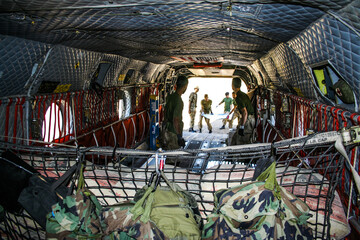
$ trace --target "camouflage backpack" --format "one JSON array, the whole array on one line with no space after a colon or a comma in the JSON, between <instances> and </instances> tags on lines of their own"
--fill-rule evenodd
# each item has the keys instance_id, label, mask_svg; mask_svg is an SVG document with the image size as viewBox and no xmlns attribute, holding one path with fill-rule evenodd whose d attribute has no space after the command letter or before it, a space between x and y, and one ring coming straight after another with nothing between
<instances>
[{"instance_id":1,"label":"camouflage backpack","mask_svg":"<svg viewBox=\"0 0 360 240\"><path fill-rule=\"evenodd\" d=\"M288 192L277 183L275 169L275 161L258 178L259 181L247 183L228 189L219 190L215 194L215 206L212 214L208 216L202 235L204 240L217 239L313 239L312 230L305 221L310 217L308 206L302 201L292 194ZM266 182L263 181L267 178Z\"/></svg>"},{"instance_id":2,"label":"camouflage backpack","mask_svg":"<svg viewBox=\"0 0 360 240\"><path fill-rule=\"evenodd\" d=\"M133 200L109 206L103 208L100 217L105 226L104 236L103 240L124 240L147 239L165 239L164 233L159 230L153 222L149 221L145 223L140 221L140 217L133 219L134 215L129 211L134 207L135 203Z\"/></svg>"},{"instance_id":3,"label":"camouflage backpack","mask_svg":"<svg viewBox=\"0 0 360 240\"><path fill-rule=\"evenodd\" d=\"M129 239L180 239L184 240L189 239L201 239L201 229L202 220L197 206L197 202L191 194L183 190L176 184L168 181L162 171L161 176L168 185L155 187L159 180L160 176L152 182L151 186L146 186L138 191L135 197L136 203L126 203L118 205L109 209L104 209L101 217L107 226L105 235L112 235L110 239L127 239L125 236Z\"/></svg>"},{"instance_id":4,"label":"camouflage backpack","mask_svg":"<svg viewBox=\"0 0 360 240\"><path fill-rule=\"evenodd\" d=\"M79 178L78 188L76 194L65 198L63 200L52 206L52 212L47 215L46 231L47 239L98 239L102 237L104 225L100 221L99 215L102 208L95 196L83 186L85 185L83 177L83 167L81 167Z\"/></svg>"}]
</instances>

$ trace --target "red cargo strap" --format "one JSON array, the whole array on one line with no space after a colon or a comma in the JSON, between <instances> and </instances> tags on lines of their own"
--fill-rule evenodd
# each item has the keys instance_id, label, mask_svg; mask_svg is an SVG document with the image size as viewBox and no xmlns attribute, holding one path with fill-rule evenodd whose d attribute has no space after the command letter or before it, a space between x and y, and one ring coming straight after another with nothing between
<instances>
[{"instance_id":1,"label":"red cargo strap","mask_svg":"<svg viewBox=\"0 0 360 240\"><path fill-rule=\"evenodd\" d=\"M47 94L43 100L43 115L41 119L43 119L43 121L45 121L46 107L46 102L48 97ZM45 137L47 132L46 126L44 129L44 139L42 140L46 141Z\"/></svg>"},{"instance_id":2,"label":"red cargo strap","mask_svg":"<svg viewBox=\"0 0 360 240\"><path fill-rule=\"evenodd\" d=\"M327 114L327 107L325 104L324 107L325 105L324 110L324 118L325 132L329 131L328 130L327 117L328 117Z\"/></svg>"},{"instance_id":3,"label":"red cargo strap","mask_svg":"<svg viewBox=\"0 0 360 240\"><path fill-rule=\"evenodd\" d=\"M5 126L5 136L4 141L7 142L8 140L8 134L9 126L9 122L10 116L9 118L10 111L10 107L13 101L13 99L11 98L8 99L9 101L7 105L6 110Z\"/></svg>"},{"instance_id":4,"label":"red cargo strap","mask_svg":"<svg viewBox=\"0 0 360 240\"><path fill-rule=\"evenodd\" d=\"M342 111L341 116L343 121L343 125L345 126L342 126L346 128L347 126L347 120L344 115L345 113L345 111Z\"/></svg>"},{"instance_id":5,"label":"red cargo strap","mask_svg":"<svg viewBox=\"0 0 360 240\"><path fill-rule=\"evenodd\" d=\"M127 130L125 126L124 121L121 122L124 130L124 138L125 136L124 143L124 148L126 148L127 144Z\"/></svg>"},{"instance_id":6,"label":"red cargo strap","mask_svg":"<svg viewBox=\"0 0 360 240\"><path fill-rule=\"evenodd\" d=\"M357 119L356 121L354 118L357 114L358 116L358 113L355 113L351 114L350 118L354 126L355 125L359 125L360 123L360 114Z\"/></svg>"},{"instance_id":7,"label":"red cargo strap","mask_svg":"<svg viewBox=\"0 0 360 240\"><path fill-rule=\"evenodd\" d=\"M317 104L316 109L317 107L318 117L318 121L317 123L318 127L318 131L321 131L321 125L322 119L321 106L322 106L321 104Z\"/></svg>"},{"instance_id":8,"label":"red cargo strap","mask_svg":"<svg viewBox=\"0 0 360 240\"><path fill-rule=\"evenodd\" d=\"M18 111L18 107L20 103L20 98L16 98L15 108L14 115L13 133L13 143L16 143L17 129L17 123Z\"/></svg>"},{"instance_id":9,"label":"red cargo strap","mask_svg":"<svg viewBox=\"0 0 360 240\"><path fill-rule=\"evenodd\" d=\"M131 121L133 124L134 131L133 136L134 136L132 142L131 147L134 147L135 144L137 131L136 126L134 119L134 117L131 117ZM130 126L129 127L130 129Z\"/></svg>"}]
</instances>

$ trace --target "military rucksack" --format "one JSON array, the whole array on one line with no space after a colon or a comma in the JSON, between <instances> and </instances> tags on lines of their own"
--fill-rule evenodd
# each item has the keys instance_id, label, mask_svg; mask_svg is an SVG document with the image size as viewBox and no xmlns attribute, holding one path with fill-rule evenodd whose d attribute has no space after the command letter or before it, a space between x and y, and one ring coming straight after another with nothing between
<instances>
[{"instance_id":1,"label":"military rucksack","mask_svg":"<svg viewBox=\"0 0 360 240\"><path fill-rule=\"evenodd\" d=\"M68 196L56 204L52 206L52 211L47 216L46 230L47 234L47 239L98 239L102 237L104 226L100 220L100 214L102 207L95 196L90 191L85 188L85 184L83 176L83 167L81 167L79 178L77 191L75 195Z\"/></svg>"},{"instance_id":2,"label":"military rucksack","mask_svg":"<svg viewBox=\"0 0 360 240\"><path fill-rule=\"evenodd\" d=\"M159 230L153 222L149 221L145 223L140 221L140 217L136 218L133 218L134 215L129 211L134 207L135 203L134 201L127 201L113 205L104 207L101 212L100 218L105 227L105 230L103 240L123 240L146 239L165 239L164 233Z\"/></svg>"},{"instance_id":3,"label":"military rucksack","mask_svg":"<svg viewBox=\"0 0 360 240\"><path fill-rule=\"evenodd\" d=\"M299 236L303 239L313 239L312 230L305 221L310 217L308 206L302 201L277 184L276 180L275 165L275 161L271 166L258 177L259 181L246 183L229 189L224 189L220 190L215 193L215 206L212 214L208 216L202 235L204 240L220 239L300 239ZM266 182L263 181L267 178Z\"/></svg>"},{"instance_id":4,"label":"military rucksack","mask_svg":"<svg viewBox=\"0 0 360 240\"><path fill-rule=\"evenodd\" d=\"M106 235L113 234L112 239L120 239L124 231L129 239L180 239L184 240L189 239L201 239L201 234L202 220L200 214L195 198L188 192L183 190L176 184L168 181L163 172L159 176L155 176L155 178L150 185L138 190L134 198L136 203L132 206L126 205L121 205L102 212L102 219L107 226ZM160 178L164 179L168 186L157 186Z\"/></svg>"}]
</instances>

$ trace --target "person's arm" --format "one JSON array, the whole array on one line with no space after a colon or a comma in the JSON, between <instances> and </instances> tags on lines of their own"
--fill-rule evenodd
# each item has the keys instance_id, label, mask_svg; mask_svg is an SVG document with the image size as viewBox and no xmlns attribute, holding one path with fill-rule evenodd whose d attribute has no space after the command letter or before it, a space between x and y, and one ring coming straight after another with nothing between
<instances>
[{"instance_id":1,"label":"person's arm","mask_svg":"<svg viewBox=\"0 0 360 240\"><path fill-rule=\"evenodd\" d=\"M230 112L229 115L230 115L234 112L237 107L235 105Z\"/></svg>"},{"instance_id":2,"label":"person's arm","mask_svg":"<svg viewBox=\"0 0 360 240\"><path fill-rule=\"evenodd\" d=\"M244 136L244 126L247 120L248 114L246 107L242 108L241 107L240 111L242 115L241 121L241 125L240 123L238 134L242 136Z\"/></svg>"},{"instance_id":3,"label":"person's arm","mask_svg":"<svg viewBox=\"0 0 360 240\"><path fill-rule=\"evenodd\" d=\"M244 126L247 120L248 114L246 107L245 107L241 109L240 108L241 115L242 113L242 117L241 121L242 119L241 123L241 126Z\"/></svg>"},{"instance_id":4,"label":"person's arm","mask_svg":"<svg viewBox=\"0 0 360 240\"><path fill-rule=\"evenodd\" d=\"M224 103L224 99L217 105L217 106L222 105L220 104Z\"/></svg>"},{"instance_id":5,"label":"person's arm","mask_svg":"<svg viewBox=\"0 0 360 240\"><path fill-rule=\"evenodd\" d=\"M177 135L182 134L182 130L184 129L181 128L182 124L182 119L181 121L180 117L177 116L176 118L174 115L173 124L174 124L174 128L176 132Z\"/></svg>"},{"instance_id":6,"label":"person's arm","mask_svg":"<svg viewBox=\"0 0 360 240\"><path fill-rule=\"evenodd\" d=\"M182 130L183 132L182 125L182 113L181 115L182 110L180 106L182 105L178 104L177 104L173 107L175 108L173 112L173 124L175 132L179 135L180 133L182 136Z\"/></svg>"}]
</instances>

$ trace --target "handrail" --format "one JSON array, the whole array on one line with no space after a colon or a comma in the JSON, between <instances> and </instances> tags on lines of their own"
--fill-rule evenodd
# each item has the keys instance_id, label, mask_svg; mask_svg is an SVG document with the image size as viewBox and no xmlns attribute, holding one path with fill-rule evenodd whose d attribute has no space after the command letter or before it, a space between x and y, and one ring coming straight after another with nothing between
<instances>
[{"instance_id":1,"label":"handrail","mask_svg":"<svg viewBox=\"0 0 360 240\"><path fill-rule=\"evenodd\" d=\"M309 100L301 97L290 94L284 93L285 92L276 91L276 93L290 97L291 99L304 105L306 105L314 109L318 108L320 111L323 110L330 113L332 116L339 115L340 115L351 121L356 125L360 125L360 113L353 113L347 110L334 106L327 105L323 103L312 101L314 100ZM354 117L357 116L357 118Z\"/></svg>"}]
</instances>

